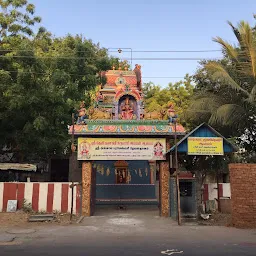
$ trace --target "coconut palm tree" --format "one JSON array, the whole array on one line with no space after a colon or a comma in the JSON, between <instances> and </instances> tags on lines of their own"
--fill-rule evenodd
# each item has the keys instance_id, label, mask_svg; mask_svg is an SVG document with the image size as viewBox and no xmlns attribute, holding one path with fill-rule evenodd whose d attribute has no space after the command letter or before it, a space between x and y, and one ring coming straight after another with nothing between
<instances>
[{"instance_id":1,"label":"coconut palm tree","mask_svg":"<svg viewBox=\"0 0 256 256\"><path fill-rule=\"evenodd\" d=\"M199 90L194 101L193 100L187 114L188 117L204 120L215 126L225 127L233 131L239 136L250 128L256 129L256 61L256 31L247 22L241 21L236 28L231 22L228 22L233 31L238 43L234 46L218 36L212 40L221 45L224 56L224 59L220 61L209 61L204 63L203 67L197 74L204 76L204 82L207 81L208 85L208 89Z\"/></svg>"}]
</instances>

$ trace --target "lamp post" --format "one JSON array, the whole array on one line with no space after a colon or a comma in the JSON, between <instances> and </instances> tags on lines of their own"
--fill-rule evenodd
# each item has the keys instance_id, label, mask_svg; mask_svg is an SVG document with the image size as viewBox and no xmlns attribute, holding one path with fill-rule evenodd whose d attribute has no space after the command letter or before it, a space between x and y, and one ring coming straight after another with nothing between
<instances>
[{"instance_id":1,"label":"lamp post","mask_svg":"<svg viewBox=\"0 0 256 256\"><path fill-rule=\"evenodd\" d=\"M133 53L132 48L107 48L107 50L114 49L112 50L117 50L117 51L120 55L123 51L124 50L129 50L130 52L131 64L131 68L132 66Z\"/></svg>"},{"instance_id":2,"label":"lamp post","mask_svg":"<svg viewBox=\"0 0 256 256\"><path fill-rule=\"evenodd\" d=\"M178 157L177 138L177 117L178 117L174 109L174 107L171 103L168 110L168 112L169 122L173 124L174 124L174 129L175 151L175 161L176 179L176 185L177 203L177 217L178 225L181 225L181 218L180 201L180 197L179 178L178 161Z\"/></svg>"},{"instance_id":3,"label":"lamp post","mask_svg":"<svg viewBox=\"0 0 256 256\"><path fill-rule=\"evenodd\" d=\"M180 193L179 182L179 178L178 161L178 156L177 139L177 118L178 117L174 118L175 135L175 161L176 177L176 185L177 201L177 215L178 225L181 225L181 219L180 202Z\"/></svg>"},{"instance_id":4,"label":"lamp post","mask_svg":"<svg viewBox=\"0 0 256 256\"><path fill-rule=\"evenodd\" d=\"M71 188L71 210L70 221L72 220L73 210L73 202L74 186L74 182L73 178L75 162L74 155L75 148L74 141L74 113L72 113L72 135L71 140L72 138L71 147L72 156L71 154L72 164L72 166L71 171L72 169L71 176L71 183L72 181Z\"/></svg>"}]
</instances>

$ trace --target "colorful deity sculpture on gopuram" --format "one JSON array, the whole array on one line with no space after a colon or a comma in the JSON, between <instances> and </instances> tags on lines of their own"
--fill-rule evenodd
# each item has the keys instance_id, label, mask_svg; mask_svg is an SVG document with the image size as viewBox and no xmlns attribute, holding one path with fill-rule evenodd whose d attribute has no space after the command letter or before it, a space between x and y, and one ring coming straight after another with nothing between
<instances>
[{"instance_id":1,"label":"colorful deity sculpture on gopuram","mask_svg":"<svg viewBox=\"0 0 256 256\"><path fill-rule=\"evenodd\" d=\"M78 111L79 117L76 124L82 124L85 119L98 120L110 119L115 120L163 120L165 116L167 120L166 111L163 110L150 112L145 111L143 102L141 66L136 63L134 70L130 72L126 67L123 71L120 67L117 71L113 66L113 70L109 70L101 73L102 78L107 82L98 86L98 88L95 99L94 106L90 107L85 113L83 105ZM84 116L81 116L81 113L84 113Z\"/></svg>"},{"instance_id":2,"label":"colorful deity sculpture on gopuram","mask_svg":"<svg viewBox=\"0 0 256 256\"><path fill-rule=\"evenodd\" d=\"M119 68L101 72L101 76L102 84L98 85L94 98L93 105L90 107L85 109L85 105L83 101L77 111L77 119L76 124L80 126L75 127L75 130L85 134L101 133L102 134L129 132L138 132L157 133L172 132L173 128L169 125L174 119L174 109L172 103L169 107L169 109L161 109L150 112L144 109L144 103L142 87L142 81L141 66L137 63L133 70L128 70L127 65L123 70L120 66ZM177 127L182 132L184 132L184 128L178 123Z\"/></svg>"},{"instance_id":3,"label":"colorful deity sculpture on gopuram","mask_svg":"<svg viewBox=\"0 0 256 256\"><path fill-rule=\"evenodd\" d=\"M143 102L141 74L141 65L136 65L134 70L130 71L125 68L125 70L121 70L121 68L107 71L101 73L102 78L105 78L106 83L98 87L101 88L97 91L96 96L95 105L88 110L89 119L103 119L126 120L139 120L143 118L143 107L142 102Z\"/></svg>"}]
</instances>

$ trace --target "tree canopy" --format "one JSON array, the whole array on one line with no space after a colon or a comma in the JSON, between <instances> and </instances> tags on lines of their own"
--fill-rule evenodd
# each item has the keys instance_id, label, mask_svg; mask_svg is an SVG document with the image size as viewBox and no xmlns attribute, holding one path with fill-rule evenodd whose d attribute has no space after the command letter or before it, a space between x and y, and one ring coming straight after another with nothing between
<instances>
[{"instance_id":1,"label":"tree canopy","mask_svg":"<svg viewBox=\"0 0 256 256\"><path fill-rule=\"evenodd\" d=\"M189 102L193 94L194 86L191 77L187 74L184 79L178 82L174 83L169 83L167 87L163 88L161 86L153 84L152 82L146 83L143 86L143 91L145 99L145 107L146 111L157 111L160 109L167 109L170 103L174 104L176 110L179 117L182 122L184 122L184 111L188 108Z\"/></svg>"},{"instance_id":2,"label":"tree canopy","mask_svg":"<svg viewBox=\"0 0 256 256\"><path fill-rule=\"evenodd\" d=\"M245 148L249 155L256 151L256 139L255 141L256 128L256 35L255 27L251 27L247 22L241 20L236 27L230 22L228 22L237 40L237 44L233 45L219 37L212 39L221 46L223 51L223 58L218 61L205 61L201 62L201 66L193 77L196 84L194 98L191 102L189 109L186 113L186 121L197 124L205 121L217 128L227 137L233 137L240 146Z\"/></svg>"},{"instance_id":3,"label":"tree canopy","mask_svg":"<svg viewBox=\"0 0 256 256\"><path fill-rule=\"evenodd\" d=\"M37 32L33 33L33 25L41 20L34 15L35 8L26 1L1 1L0 5L4 11L1 15L0 21L2 25L0 47L0 91L1 95L0 102L0 146L10 152L15 152L15 158L19 161L42 159L46 160L53 155L62 154L69 151L69 137L67 131L68 126L71 122L71 113L78 107L81 100L87 99L86 105L90 105L89 91L94 89L100 82L99 71L110 69L115 60L108 57L107 50L81 36L74 36L68 35L61 38L54 37L46 29L40 28Z\"/></svg>"}]
</instances>

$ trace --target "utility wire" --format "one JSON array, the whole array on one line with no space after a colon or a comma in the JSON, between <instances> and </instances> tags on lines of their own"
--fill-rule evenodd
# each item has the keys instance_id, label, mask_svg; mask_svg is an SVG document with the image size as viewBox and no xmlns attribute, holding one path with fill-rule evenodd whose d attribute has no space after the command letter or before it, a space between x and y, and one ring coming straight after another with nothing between
<instances>
[{"instance_id":1,"label":"utility wire","mask_svg":"<svg viewBox=\"0 0 256 256\"><path fill-rule=\"evenodd\" d=\"M189 53L206 52L222 52L222 50L218 50L216 49L214 50L132 50L132 53L167 53ZM27 52L33 52L36 50L28 50L10 49L0 49L0 52L8 52L12 51ZM75 51L75 53L89 53L86 51ZM121 53L127 52L130 53L131 51L126 50L122 50L122 48L119 48L123 51ZM106 51L109 52L118 52L118 50L114 51L113 50L111 51ZM75 50L70 50L73 51Z\"/></svg>"},{"instance_id":2,"label":"utility wire","mask_svg":"<svg viewBox=\"0 0 256 256\"><path fill-rule=\"evenodd\" d=\"M169 61L174 60L197 60L195 61L204 60L213 60L222 59L219 57L202 57L186 58L181 58L177 57L179 58L134 58L131 60L153 60L160 61L158 60L162 61L167 60L165 61L171 60ZM120 60L127 60L127 61L131 59L127 58L120 58Z\"/></svg>"},{"instance_id":3,"label":"utility wire","mask_svg":"<svg viewBox=\"0 0 256 256\"><path fill-rule=\"evenodd\" d=\"M30 74L45 75L52 75L55 73L40 72L28 71L16 70L18 71L3 70L10 73L19 73ZM65 71L65 75L69 75L73 76L72 75L81 77L88 76L85 74L86 75L81 75L73 73L66 73ZM64 75L63 72L62 75Z\"/></svg>"},{"instance_id":4,"label":"utility wire","mask_svg":"<svg viewBox=\"0 0 256 256\"><path fill-rule=\"evenodd\" d=\"M132 50L132 53L189 53L206 52L222 52L222 50L137 50L139 51L134 50L133 52ZM130 53L131 51L123 51L123 49L121 53L126 52ZM110 52L118 52L116 51L107 51Z\"/></svg>"},{"instance_id":5,"label":"utility wire","mask_svg":"<svg viewBox=\"0 0 256 256\"><path fill-rule=\"evenodd\" d=\"M177 79L175 78L180 79L182 78L182 79L185 77L160 77L162 76L158 77L148 77L144 76L146 77L143 76L143 78L155 78L159 79L157 78L162 79L166 79L170 78L171 79Z\"/></svg>"},{"instance_id":6,"label":"utility wire","mask_svg":"<svg viewBox=\"0 0 256 256\"><path fill-rule=\"evenodd\" d=\"M33 58L44 59L68 59L81 60L87 58L85 57L77 57L59 56L52 57L44 56L17 56L19 55L13 56L8 56L4 55L6 56L0 56L0 58L22 58L29 59ZM132 60L198 60L207 60L220 59L220 57L194 57L192 58L133 58ZM121 60L130 60L129 58L118 58Z\"/></svg>"},{"instance_id":7,"label":"utility wire","mask_svg":"<svg viewBox=\"0 0 256 256\"><path fill-rule=\"evenodd\" d=\"M46 75L51 75L54 73L40 72L29 71L25 71L17 70L19 71L4 70L5 72L14 73L20 73L31 74ZM161 77L144 77L142 78L147 78L147 79L151 78L151 79L155 78L164 79L182 79L185 77L171 77L173 76L167 77L163 77L159 76ZM73 73L65 73L65 75L69 75L82 76L87 76L85 75L81 75Z\"/></svg>"}]
</instances>

